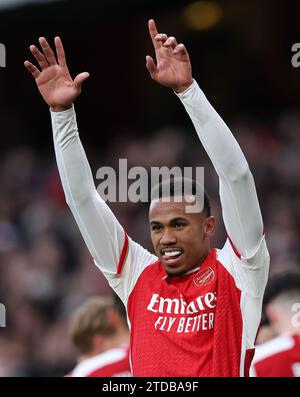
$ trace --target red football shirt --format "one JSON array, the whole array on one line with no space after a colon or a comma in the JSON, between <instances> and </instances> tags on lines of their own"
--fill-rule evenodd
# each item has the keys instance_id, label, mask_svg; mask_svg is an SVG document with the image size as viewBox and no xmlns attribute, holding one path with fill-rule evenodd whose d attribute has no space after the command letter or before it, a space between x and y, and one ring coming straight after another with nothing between
<instances>
[{"instance_id":1,"label":"red football shirt","mask_svg":"<svg viewBox=\"0 0 300 397\"><path fill-rule=\"evenodd\" d=\"M251 368L251 376L264 377L300 377L300 335L284 335L275 338L267 342L257 346L257 347Z\"/></svg>"},{"instance_id":2,"label":"red football shirt","mask_svg":"<svg viewBox=\"0 0 300 397\"><path fill-rule=\"evenodd\" d=\"M129 348L122 345L121 347L109 350L102 353L98 355L80 362L68 376L73 377L120 377L122 376L127 377L132 376L129 361Z\"/></svg>"},{"instance_id":3,"label":"red football shirt","mask_svg":"<svg viewBox=\"0 0 300 397\"><path fill-rule=\"evenodd\" d=\"M119 266L120 276L109 279L112 287L120 294L119 288L129 287L127 305L128 315L131 332L131 363L134 376L168 376L172 377L195 376L247 376L254 351L254 343L261 315L262 298L268 274L268 253L264 238L253 258L244 259L236 255L228 239L222 250L213 249L199 268L195 269L181 276L168 277L160 260L148 265L131 266L138 256L135 251L133 260L129 251L123 266ZM141 253L140 260L147 259L146 255Z\"/></svg>"}]
</instances>

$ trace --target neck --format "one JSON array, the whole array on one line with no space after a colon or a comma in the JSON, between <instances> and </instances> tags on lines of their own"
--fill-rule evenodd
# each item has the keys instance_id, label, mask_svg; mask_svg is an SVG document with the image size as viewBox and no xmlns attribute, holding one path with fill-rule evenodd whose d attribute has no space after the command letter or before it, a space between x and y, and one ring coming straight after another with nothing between
<instances>
[{"instance_id":1,"label":"neck","mask_svg":"<svg viewBox=\"0 0 300 397\"><path fill-rule=\"evenodd\" d=\"M98 348L95 348L90 352L79 356L77 362L79 363L88 359L90 359L98 355L107 351L121 346L122 345L128 345L130 341L130 336L128 331L124 330L113 336L104 340L102 345Z\"/></svg>"},{"instance_id":2,"label":"neck","mask_svg":"<svg viewBox=\"0 0 300 397\"><path fill-rule=\"evenodd\" d=\"M211 250L210 245L203 255L197 262L197 264L193 267L196 268L197 268L201 266L202 264L206 259L209 254L210 254Z\"/></svg>"},{"instance_id":3,"label":"neck","mask_svg":"<svg viewBox=\"0 0 300 397\"><path fill-rule=\"evenodd\" d=\"M286 325L281 325L279 328L279 333L280 335L285 334L296 335L300 335L300 328L298 327L293 327L292 324L284 324Z\"/></svg>"}]
</instances>

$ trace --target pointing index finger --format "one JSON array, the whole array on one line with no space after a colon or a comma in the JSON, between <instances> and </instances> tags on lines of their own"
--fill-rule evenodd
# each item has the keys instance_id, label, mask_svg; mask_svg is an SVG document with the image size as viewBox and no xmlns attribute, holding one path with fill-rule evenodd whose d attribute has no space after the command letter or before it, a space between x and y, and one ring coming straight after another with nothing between
<instances>
[{"instance_id":1,"label":"pointing index finger","mask_svg":"<svg viewBox=\"0 0 300 397\"><path fill-rule=\"evenodd\" d=\"M150 35L152 40L153 45L155 49L161 48L161 43L159 41L155 40L156 35L157 37L158 32L156 26L156 25L153 19L150 19L148 22L148 26Z\"/></svg>"}]
</instances>

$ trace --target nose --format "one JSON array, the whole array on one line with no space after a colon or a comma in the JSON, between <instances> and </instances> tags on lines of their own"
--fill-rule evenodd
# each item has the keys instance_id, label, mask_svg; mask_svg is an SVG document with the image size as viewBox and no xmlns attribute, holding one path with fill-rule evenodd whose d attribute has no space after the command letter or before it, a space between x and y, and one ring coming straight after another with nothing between
<instances>
[{"instance_id":1,"label":"nose","mask_svg":"<svg viewBox=\"0 0 300 397\"><path fill-rule=\"evenodd\" d=\"M172 231L170 229L166 228L163 233L160 240L160 244L165 245L170 245L176 243L176 237L175 233L172 233Z\"/></svg>"}]
</instances>

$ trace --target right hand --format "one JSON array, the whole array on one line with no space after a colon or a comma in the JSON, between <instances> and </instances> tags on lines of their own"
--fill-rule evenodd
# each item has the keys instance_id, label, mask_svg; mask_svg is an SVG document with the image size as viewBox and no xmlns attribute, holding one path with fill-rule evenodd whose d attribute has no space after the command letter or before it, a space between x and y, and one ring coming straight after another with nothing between
<instances>
[{"instance_id":1,"label":"right hand","mask_svg":"<svg viewBox=\"0 0 300 397\"><path fill-rule=\"evenodd\" d=\"M162 85L172 88L175 92L179 93L183 92L193 83L191 62L190 61L189 55L183 43L177 44L175 37L169 37L164 33L159 34L156 27L155 21L151 19L148 23L149 31L155 51L157 64L150 55L146 55L146 66L150 74L152 79Z\"/></svg>"},{"instance_id":2,"label":"right hand","mask_svg":"<svg viewBox=\"0 0 300 397\"><path fill-rule=\"evenodd\" d=\"M82 83L90 76L86 71L77 75L74 80L71 78L66 61L65 54L61 39L59 37L55 37L55 44L57 60L53 51L44 37L38 39L44 53L42 53L35 45L30 45L30 50L41 68L41 71L29 61L25 61L24 64L26 68L34 77L39 90L43 98L50 107L52 111L62 111L71 107L74 100L78 97L81 92Z\"/></svg>"}]
</instances>

